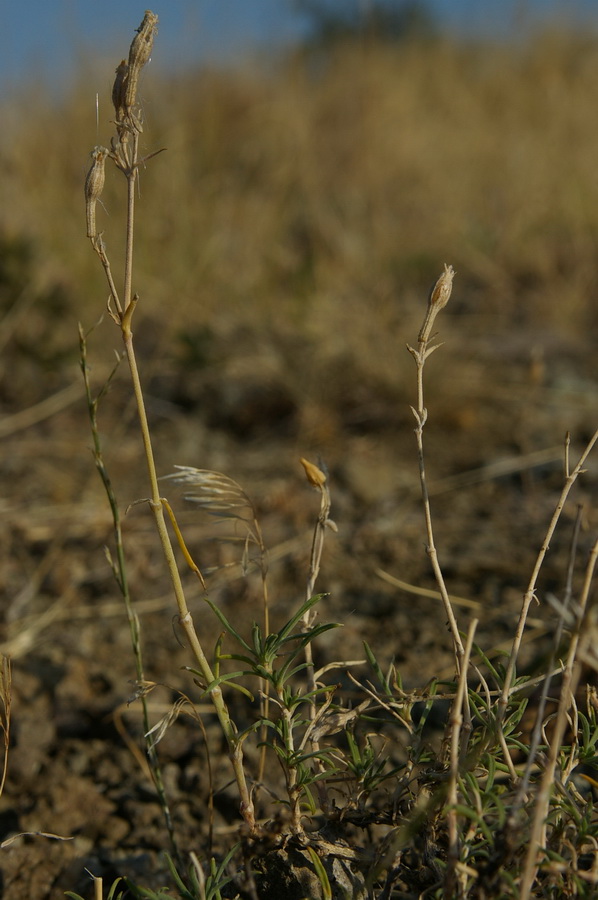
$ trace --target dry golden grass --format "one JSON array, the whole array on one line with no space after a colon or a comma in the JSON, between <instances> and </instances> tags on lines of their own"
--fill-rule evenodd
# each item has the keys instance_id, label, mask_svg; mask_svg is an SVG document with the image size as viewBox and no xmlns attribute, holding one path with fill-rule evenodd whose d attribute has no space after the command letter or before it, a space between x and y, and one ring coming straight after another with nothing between
<instances>
[{"instance_id":1,"label":"dry golden grass","mask_svg":"<svg viewBox=\"0 0 598 900\"><path fill-rule=\"evenodd\" d=\"M217 321L224 330L245 322L252 326L274 312L280 325L356 342L370 316L373 298L381 320L393 318L396 300L429 285L437 258L450 258L466 278L462 311L471 317L567 331L592 325L598 200L594 161L598 131L593 113L598 64L598 44L549 33L526 48L460 47L448 43L397 47L340 47L320 67L298 57L285 62L277 73L199 71L157 87L151 70L140 87L147 123L145 153L167 146L169 160L162 159L160 177L141 177L141 204L154 211L140 242L140 285L146 304L160 306L174 295L185 322ZM39 91L13 103L3 152L2 227L9 233L29 233L38 243L44 275L90 286L90 298L99 281L79 228L83 211L80 184L90 144L97 140L94 99L98 83L87 75L70 98L56 107ZM100 227L116 217L117 185L108 183L98 215ZM111 110L100 108L100 132L105 131Z\"/></svg>"},{"instance_id":2,"label":"dry golden grass","mask_svg":"<svg viewBox=\"0 0 598 900\"><path fill-rule=\"evenodd\" d=\"M397 46L340 46L316 64L298 54L272 71L201 71L161 83L150 66L139 87L147 123L140 151L167 150L140 179L139 211L151 210L137 239L137 289L144 303L146 345L161 377L186 360L193 366L215 363L238 380L259 368L298 399L306 450L335 447L339 440L338 410L348 395L342 376L349 362L358 374L349 394L358 395L360 382L371 387L361 405L370 407L408 378L408 360L397 353L396 336L419 327L419 300L436 276L439 261L452 260L461 286L445 325L458 338L463 402L455 427L467 427L475 417L476 393L487 357L502 363L508 381L512 360L529 364L530 378L542 382L559 353L574 355L596 324L598 190L594 165L598 131L593 113L598 64L598 43L551 32L520 48L462 46L441 42ZM65 385L63 360L76 354L75 319L94 309L104 287L80 227L86 216L81 188L90 148L109 127L108 88L88 68L69 98L56 105L40 89L25 91L4 112L7 128L1 151L5 176L0 186L0 231L6 240L27 238L32 250L29 311L4 326L18 343L41 347L53 373L50 383L28 373L21 405L29 405ZM118 268L122 244L111 225L122 220L121 175L111 170L97 213L98 225L109 233L111 259ZM101 88L100 130L95 123L95 93ZM444 390L431 370L430 391ZM171 338L186 333L186 345Z\"/></svg>"}]
</instances>

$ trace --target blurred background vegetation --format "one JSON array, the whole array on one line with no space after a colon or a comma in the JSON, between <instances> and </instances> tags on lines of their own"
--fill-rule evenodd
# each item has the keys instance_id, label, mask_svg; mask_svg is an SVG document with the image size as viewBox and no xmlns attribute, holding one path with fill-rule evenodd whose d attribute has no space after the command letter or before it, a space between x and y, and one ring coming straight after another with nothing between
<instances>
[{"instance_id":1,"label":"blurred background vegetation","mask_svg":"<svg viewBox=\"0 0 598 900\"><path fill-rule=\"evenodd\" d=\"M285 437L300 454L321 452L333 462L346 454L346 438L410 426L411 363L403 345L415 340L429 288L447 262L457 269L454 294L442 324L447 366L430 367L431 397L439 399L439 428L463 437L463 455L447 464L449 471L486 461L479 430L494 434L507 393L552 414L549 434L529 428L526 412L505 413L499 442L510 451L556 442L579 418L582 437L596 377L598 194L595 95L598 78L598 38L563 28L537 30L517 40L446 36L422 3L365 5L357 18L311 0L296 4L313 20L309 38L279 54L220 67L214 64L168 78L150 65L142 83L145 152L166 148L140 173L135 291L142 297L137 326L155 418L167 422L181 412L240 441L244 452L251 441ZM84 68L69 93L57 99L43 84L27 84L4 100L0 187L0 338L4 352L0 402L9 417L79 382L76 321L89 327L101 317L106 297L103 275L86 238L83 184L92 145L110 141L109 70L95 128L90 72ZM116 271L123 246L123 178L112 169L97 217ZM210 465L190 443L177 462ZM112 348L118 339L109 321L96 333ZM112 362L105 352L95 373L100 380ZM18 420L10 421L4 432L21 428Z\"/></svg>"}]
</instances>

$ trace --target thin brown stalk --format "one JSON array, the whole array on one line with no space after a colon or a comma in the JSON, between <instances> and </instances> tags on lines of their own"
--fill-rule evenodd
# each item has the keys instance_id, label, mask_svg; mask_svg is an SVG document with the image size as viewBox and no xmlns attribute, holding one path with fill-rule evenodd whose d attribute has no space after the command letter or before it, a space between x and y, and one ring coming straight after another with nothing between
<instances>
[{"instance_id":1,"label":"thin brown stalk","mask_svg":"<svg viewBox=\"0 0 598 900\"><path fill-rule=\"evenodd\" d=\"M116 561L111 563L113 571L121 592L129 624L129 629L136 669L136 678L139 685L143 684L145 680L139 620L130 595L122 532L121 516L119 507L109 474L104 462L97 417L99 402L106 392L119 365L120 359L97 397L92 396L87 359L87 342L83 329L79 325L80 361L85 388L93 445L94 460L111 509L116 557ZM171 845L176 856L180 858L169 805L159 762L155 749L146 737L151 727L145 694L141 694L141 700L146 748L149 762L145 764L144 771L148 774L157 791Z\"/></svg>"},{"instance_id":2,"label":"thin brown stalk","mask_svg":"<svg viewBox=\"0 0 598 900\"><path fill-rule=\"evenodd\" d=\"M417 443L420 482L424 511L427 540L427 551L440 592L452 637L456 659L457 671L461 673L464 649L457 622L439 562L435 543L428 486L425 465L423 433L428 414L424 402L424 371L426 360L440 345L430 343L432 329L436 316L446 305L450 297L454 272L452 266L445 266L444 271L436 283L430 295L426 316L419 334L417 350L408 345L408 349L416 363L417 375L417 407L411 407L417 424L415 431Z\"/></svg>"},{"instance_id":3,"label":"thin brown stalk","mask_svg":"<svg viewBox=\"0 0 598 900\"><path fill-rule=\"evenodd\" d=\"M536 799L531 834L520 889L520 900L528 900L538 870L540 854L546 843L545 830L550 798L554 782L558 754L561 748L567 724L567 712L570 707L581 676L582 662L577 658L580 644L584 635L587 603L598 557L598 539L591 549L578 606L577 622L571 640L564 671L554 731L549 747L545 767Z\"/></svg>"},{"instance_id":4,"label":"thin brown stalk","mask_svg":"<svg viewBox=\"0 0 598 900\"><path fill-rule=\"evenodd\" d=\"M444 897L449 900L462 895L461 885L457 885L457 866L459 859L458 821L456 808L458 800L457 786L459 774L461 729L464 721L469 722L469 714L464 715L464 711L468 708L467 685L467 675L473 642L478 620L474 618L469 626L458 684L457 693L452 705L449 723L450 729L450 765L447 795L448 810L447 815L448 824L449 842L447 868L444 887Z\"/></svg>"},{"instance_id":5,"label":"thin brown stalk","mask_svg":"<svg viewBox=\"0 0 598 900\"><path fill-rule=\"evenodd\" d=\"M0 798L2 795L6 780L8 765L10 738L11 716L12 689L11 668L11 663L9 658L3 655L0 658L0 730L2 734L3 752L3 760L0 772Z\"/></svg>"},{"instance_id":6,"label":"thin brown stalk","mask_svg":"<svg viewBox=\"0 0 598 900\"><path fill-rule=\"evenodd\" d=\"M502 691L497 710L499 724L504 719L519 652L530 607L535 595L537 580L565 503L577 479L582 472L587 459L598 439L598 429L590 439L573 470L567 474L565 482L537 557L527 589L524 595L522 606L513 641Z\"/></svg>"},{"instance_id":7,"label":"thin brown stalk","mask_svg":"<svg viewBox=\"0 0 598 900\"><path fill-rule=\"evenodd\" d=\"M525 800L529 785L532 771L536 761L537 750L540 743L546 707L555 666L556 655L559 650L572 595L572 588L573 574L578 541L581 525L582 507L578 508L571 544L565 591L554 639L554 645L548 665L547 672L542 685L542 690L536 714L536 719L532 733L524 774L519 785L516 796L511 807L509 818L511 827L515 827L517 814Z\"/></svg>"},{"instance_id":8,"label":"thin brown stalk","mask_svg":"<svg viewBox=\"0 0 598 900\"><path fill-rule=\"evenodd\" d=\"M152 512L175 595L180 623L207 685L211 685L215 679L198 637L188 608L180 575L166 523L158 482L146 409L133 343L133 336L130 325L131 318L137 302L134 297L126 308L121 320L121 328L136 401L151 491L150 508ZM229 747L230 757L241 798L241 813L252 830L255 826L254 808L244 771L242 744L236 737L236 731L229 714L220 686L216 685L210 689L210 696ZM129 212L133 216L133 206Z\"/></svg>"}]
</instances>

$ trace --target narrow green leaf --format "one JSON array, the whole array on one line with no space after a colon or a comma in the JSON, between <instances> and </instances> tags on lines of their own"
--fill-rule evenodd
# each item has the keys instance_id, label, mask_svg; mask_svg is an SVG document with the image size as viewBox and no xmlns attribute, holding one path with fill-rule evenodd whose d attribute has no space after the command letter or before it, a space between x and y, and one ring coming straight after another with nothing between
<instances>
[{"instance_id":1,"label":"narrow green leaf","mask_svg":"<svg viewBox=\"0 0 598 900\"><path fill-rule=\"evenodd\" d=\"M371 648L367 642L363 641L364 650L368 661L375 675L387 696L392 696L392 689L377 660Z\"/></svg>"},{"instance_id":2,"label":"narrow green leaf","mask_svg":"<svg viewBox=\"0 0 598 900\"><path fill-rule=\"evenodd\" d=\"M256 658L261 659L262 657L263 650L260 627L257 623L253 623L252 632L253 645Z\"/></svg>"},{"instance_id":3,"label":"narrow green leaf","mask_svg":"<svg viewBox=\"0 0 598 900\"><path fill-rule=\"evenodd\" d=\"M123 879L119 876L112 884L107 897L107 900L114 900L115 894L117 886ZM123 894L122 892L119 892L118 899L122 898Z\"/></svg>"},{"instance_id":4,"label":"narrow green leaf","mask_svg":"<svg viewBox=\"0 0 598 900\"><path fill-rule=\"evenodd\" d=\"M320 601L326 594L317 594L312 597L303 603L299 609L278 633L281 640L284 640L287 636L295 627L305 614L308 611Z\"/></svg>"},{"instance_id":5,"label":"narrow green leaf","mask_svg":"<svg viewBox=\"0 0 598 900\"><path fill-rule=\"evenodd\" d=\"M232 679L246 675L248 673L242 670L237 672L227 673L222 675L212 681L204 690L204 695L206 695L213 691L216 686L223 685L228 686L237 690L246 695L251 702L254 702L254 698L248 689L243 686L236 683Z\"/></svg>"},{"instance_id":6,"label":"narrow green leaf","mask_svg":"<svg viewBox=\"0 0 598 900\"><path fill-rule=\"evenodd\" d=\"M332 891L326 871L320 858L314 848L308 846L307 850L310 856L313 865L322 888L322 895L325 900L332 900Z\"/></svg>"},{"instance_id":7,"label":"narrow green leaf","mask_svg":"<svg viewBox=\"0 0 598 900\"><path fill-rule=\"evenodd\" d=\"M224 614L216 604L208 598L204 598L212 610L230 635L231 634L249 653L253 652L251 647L232 626Z\"/></svg>"}]
</instances>

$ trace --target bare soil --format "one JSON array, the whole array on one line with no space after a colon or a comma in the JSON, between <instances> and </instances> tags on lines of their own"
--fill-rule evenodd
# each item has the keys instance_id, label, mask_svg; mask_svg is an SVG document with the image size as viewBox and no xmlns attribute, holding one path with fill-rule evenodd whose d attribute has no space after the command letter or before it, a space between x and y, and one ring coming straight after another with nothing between
<instances>
[{"instance_id":1,"label":"bare soil","mask_svg":"<svg viewBox=\"0 0 598 900\"><path fill-rule=\"evenodd\" d=\"M7 900L58 898L66 889L93 896L88 871L110 883L119 874L154 889L167 882L162 852L170 848L160 808L144 766L139 703L133 701L135 672L127 620L104 550L113 547L110 513L94 468L82 393L30 425L12 417L74 382L75 350L68 367L19 359L3 371L3 505L0 571L3 582L2 650L13 658L13 715L7 784L0 802L0 839L27 833L0 851L0 889ZM317 662L363 659L362 640L370 642L384 668L394 659L406 689L422 688L430 678L452 675L450 639L439 599L399 589L380 572L431 592L435 587L425 549L412 416L414 377L403 343L416 335L396 334L397 356L405 352L404 380L395 384L377 380L346 356L339 356L305 386L300 373L312 371L322 349L306 344L290 348L272 331L228 350L218 368L182 366L168 357L141 361L160 472L167 475L176 463L223 471L241 483L254 501L270 553L270 591L274 628L303 600L310 543L319 501L304 480L298 457L322 458L328 467L337 535L328 536L318 588L326 593L319 620L343 623L316 647ZM441 337L446 343L429 362L427 460L439 555L462 629L473 615L481 619L476 641L488 652L509 648L523 592L562 484L564 434L571 431L573 459L595 426L595 375L583 339L570 346L553 336L537 339L496 333L465 340L457 318L447 317ZM152 716L156 721L184 691L196 704L204 732L191 715L181 715L158 746L180 848L204 857L234 843L240 821L229 766L215 719L184 666L192 664L176 624L175 609L146 504L132 506L125 517L125 543L132 594L141 622L146 678L159 684L150 696ZM206 575L211 596L246 634L262 614L258 577L241 575L239 546L221 541L222 526L184 505L170 487L165 489L180 517L188 545ZM528 672L541 665L555 618L546 597L563 589L576 503L585 505L578 574L597 523L590 501L598 485L598 466L594 458L568 507L543 571L522 660ZM148 494L140 444L124 368L99 410L105 456L122 509ZM219 629L191 573L185 577L198 630L211 648ZM108 324L90 339L90 353L101 374L115 337L102 345ZM253 712L232 696L233 713L243 720ZM263 363L274 348L283 364L278 372ZM211 823L209 761L214 795Z\"/></svg>"}]
</instances>

